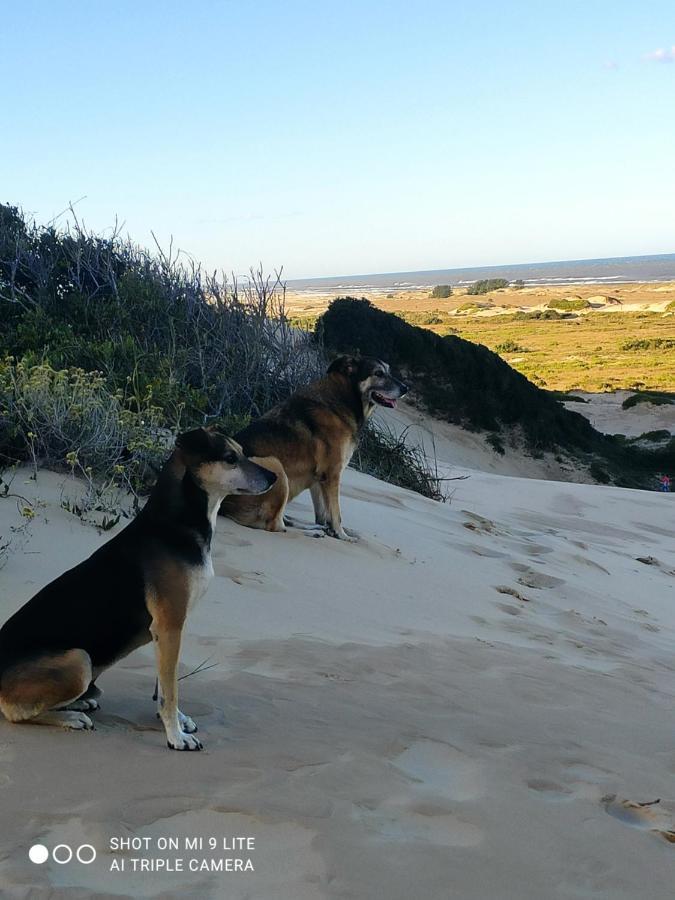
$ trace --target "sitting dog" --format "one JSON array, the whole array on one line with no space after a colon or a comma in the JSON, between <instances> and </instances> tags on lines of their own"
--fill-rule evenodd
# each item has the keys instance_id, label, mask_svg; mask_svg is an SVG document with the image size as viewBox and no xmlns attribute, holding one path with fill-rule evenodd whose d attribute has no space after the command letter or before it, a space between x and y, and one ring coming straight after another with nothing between
<instances>
[{"instance_id":1,"label":"sitting dog","mask_svg":"<svg viewBox=\"0 0 675 900\"><path fill-rule=\"evenodd\" d=\"M86 711L98 708L99 689L95 683L100 673L141 645L154 641L160 690L158 713L163 722L169 747L178 750L201 750L202 744L193 734L198 727L177 708L177 670L182 633L188 611L205 590L213 572L210 550L219 505L227 494L261 494L277 481L273 473L245 458L238 443L210 429L197 429L180 435L143 510L122 531L85 560L43 588L0 628L0 710L9 721L61 726L72 729L93 728Z\"/></svg>"},{"instance_id":2,"label":"sitting dog","mask_svg":"<svg viewBox=\"0 0 675 900\"><path fill-rule=\"evenodd\" d=\"M343 540L353 540L342 527L339 494L341 477L352 456L360 430L378 405L392 408L407 391L407 386L392 376L387 364L378 359L367 357L340 356L331 363L324 377L306 386L253 422L235 436L246 455L278 476L275 486L261 498L229 497L221 507L221 512L243 525L273 531L285 531L285 524L294 524L283 516L287 502L306 489L311 491L316 523L330 535Z\"/></svg>"}]
</instances>

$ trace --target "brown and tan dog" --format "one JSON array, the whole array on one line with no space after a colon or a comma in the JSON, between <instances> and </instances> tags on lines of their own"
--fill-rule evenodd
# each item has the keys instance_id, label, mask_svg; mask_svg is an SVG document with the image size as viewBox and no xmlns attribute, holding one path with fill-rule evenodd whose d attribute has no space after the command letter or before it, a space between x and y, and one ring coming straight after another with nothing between
<instances>
[{"instance_id":1,"label":"brown and tan dog","mask_svg":"<svg viewBox=\"0 0 675 900\"><path fill-rule=\"evenodd\" d=\"M259 497L228 497L221 506L221 513L246 526L273 531L285 531L285 524L293 524L283 516L287 503L307 488L311 491L317 525L331 535L342 540L353 540L342 527L339 494L341 476L355 449L359 431L378 405L392 408L408 387L392 376L386 363L371 357L340 356L331 363L325 376L301 389L234 436L249 459L277 474L277 482L266 494Z\"/></svg>"}]
</instances>

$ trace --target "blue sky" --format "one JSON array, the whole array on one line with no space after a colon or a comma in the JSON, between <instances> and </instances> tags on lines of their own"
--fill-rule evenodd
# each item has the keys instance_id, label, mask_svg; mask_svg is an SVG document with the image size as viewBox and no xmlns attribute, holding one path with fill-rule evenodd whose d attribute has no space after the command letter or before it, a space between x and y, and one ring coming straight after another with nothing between
<instances>
[{"instance_id":1,"label":"blue sky","mask_svg":"<svg viewBox=\"0 0 675 900\"><path fill-rule=\"evenodd\" d=\"M220 2L26 0L2 6L0 81L4 98L0 159L0 201L18 204L44 222L84 195L76 209L88 225L101 231L119 218L135 241L149 245L152 231L210 266L241 274L261 262L267 270L282 266L288 278L675 251L675 4L668 2L459 2Z\"/></svg>"}]
</instances>

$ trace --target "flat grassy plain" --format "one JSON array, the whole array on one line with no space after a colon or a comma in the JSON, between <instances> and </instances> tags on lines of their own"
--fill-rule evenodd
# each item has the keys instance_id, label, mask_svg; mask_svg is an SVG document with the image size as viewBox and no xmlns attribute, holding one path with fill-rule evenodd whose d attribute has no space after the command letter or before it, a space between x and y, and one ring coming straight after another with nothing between
<instances>
[{"instance_id":1,"label":"flat grassy plain","mask_svg":"<svg viewBox=\"0 0 675 900\"><path fill-rule=\"evenodd\" d=\"M627 389L675 392L675 283L600 286L596 284L499 290L479 297L467 297L465 289L456 290L450 298L441 300L430 297L430 291L421 291L366 295L375 306L398 315L411 324L426 328L440 335L454 334L498 352L508 363L536 384L549 390L599 392ZM287 310L294 319L312 324L333 298L290 294L287 298ZM549 315L561 300L584 300L588 305L578 311L564 313L560 318L534 318Z\"/></svg>"},{"instance_id":2,"label":"flat grassy plain","mask_svg":"<svg viewBox=\"0 0 675 900\"><path fill-rule=\"evenodd\" d=\"M624 312L620 313L591 313L571 319L545 320L517 320L512 316L477 317L465 316L453 318L451 331L444 325L427 326L440 333L455 333L470 341L480 343L497 352L511 365L535 383L550 390L599 392L623 389L675 391L675 348L653 342L675 341L675 315L650 312ZM634 349L624 349L628 343L642 343Z\"/></svg>"}]
</instances>

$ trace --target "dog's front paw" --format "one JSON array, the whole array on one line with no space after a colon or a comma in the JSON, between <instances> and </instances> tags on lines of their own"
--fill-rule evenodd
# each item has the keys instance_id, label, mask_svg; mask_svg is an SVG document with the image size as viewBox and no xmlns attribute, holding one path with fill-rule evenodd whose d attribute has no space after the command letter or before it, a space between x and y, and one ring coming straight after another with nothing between
<instances>
[{"instance_id":1,"label":"dog's front paw","mask_svg":"<svg viewBox=\"0 0 675 900\"><path fill-rule=\"evenodd\" d=\"M188 734L192 734L198 731L198 727L196 723L188 716L184 714L179 712L180 725L183 732Z\"/></svg>"},{"instance_id":2,"label":"dog's front paw","mask_svg":"<svg viewBox=\"0 0 675 900\"><path fill-rule=\"evenodd\" d=\"M202 751L203 745L199 739L187 733L179 732L175 736L167 737L167 745L170 749L182 751Z\"/></svg>"},{"instance_id":3,"label":"dog's front paw","mask_svg":"<svg viewBox=\"0 0 675 900\"><path fill-rule=\"evenodd\" d=\"M61 723L64 728L71 730L92 730L94 727L92 720L82 712L73 712L63 719Z\"/></svg>"},{"instance_id":4,"label":"dog's front paw","mask_svg":"<svg viewBox=\"0 0 675 900\"><path fill-rule=\"evenodd\" d=\"M337 529L329 528L327 533L331 536L335 538L346 542L353 543L358 542L358 537L349 534L342 528Z\"/></svg>"}]
</instances>

